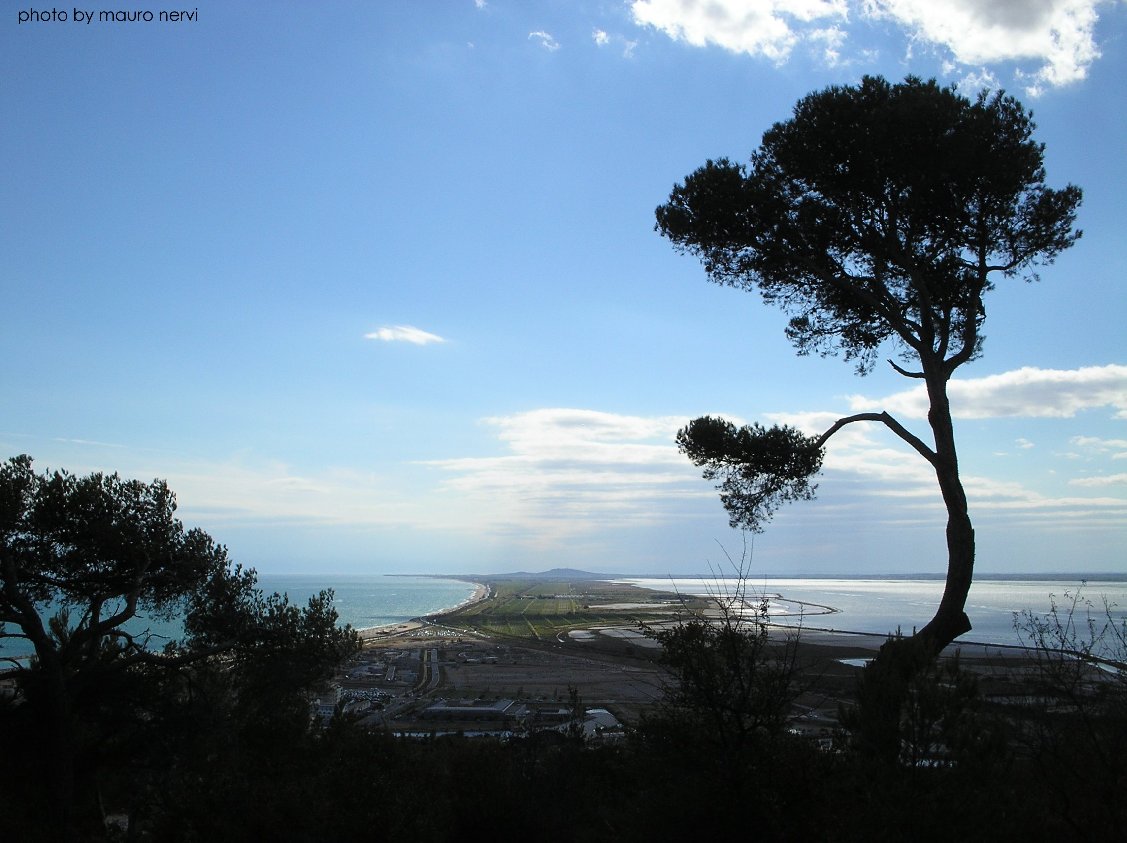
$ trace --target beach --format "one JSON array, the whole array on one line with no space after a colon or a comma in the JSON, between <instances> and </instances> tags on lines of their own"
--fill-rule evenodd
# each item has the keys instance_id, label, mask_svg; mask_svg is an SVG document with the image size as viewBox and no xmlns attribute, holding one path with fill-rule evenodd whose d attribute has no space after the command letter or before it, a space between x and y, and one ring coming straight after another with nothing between
<instances>
[{"instance_id":1,"label":"beach","mask_svg":"<svg viewBox=\"0 0 1127 843\"><path fill-rule=\"evenodd\" d=\"M394 637L407 636L418 634L430 625L423 616L406 621L363 628L356 630L364 645ZM425 617L435 617L450 614L485 599L490 593L489 586L483 583L471 582L474 587L473 593L466 599L452 606L443 608Z\"/></svg>"}]
</instances>

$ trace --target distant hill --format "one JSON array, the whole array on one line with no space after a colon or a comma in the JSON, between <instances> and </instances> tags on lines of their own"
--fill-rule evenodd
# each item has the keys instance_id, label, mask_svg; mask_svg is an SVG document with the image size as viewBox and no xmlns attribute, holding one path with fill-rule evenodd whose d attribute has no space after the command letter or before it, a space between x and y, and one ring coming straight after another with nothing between
<instances>
[{"instance_id":1,"label":"distant hill","mask_svg":"<svg viewBox=\"0 0 1127 843\"><path fill-rule=\"evenodd\" d=\"M615 579L633 575L628 575L605 573L598 573L569 568L555 568L542 572L511 572L484 574L434 575L438 576L447 576L458 579L469 580L494 580L515 579L538 580L574 581Z\"/></svg>"}]
</instances>

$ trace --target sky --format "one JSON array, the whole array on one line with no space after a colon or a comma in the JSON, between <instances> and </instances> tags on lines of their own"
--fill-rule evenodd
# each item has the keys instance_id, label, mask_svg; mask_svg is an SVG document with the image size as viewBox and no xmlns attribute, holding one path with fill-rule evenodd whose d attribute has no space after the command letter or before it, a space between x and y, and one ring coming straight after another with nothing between
<instances>
[{"instance_id":1,"label":"sky","mask_svg":"<svg viewBox=\"0 0 1127 843\"><path fill-rule=\"evenodd\" d=\"M787 318L752 294L708 283L700 264L654 233L654 211L676 183L711 157L747 161L765 131L807 93L868 75L933 77L972 96L985 87L1014 94L1033 112L1051 186L1080 185L1082 239L1030 284L1004 281L988 296L983 357L959 370L951 389L960 462L978 538L978 572L1127 572L1127 261L1122 248L1127 206L1127 3L1095 0L429 0L425 2L197 2L179 22L159 20L174 5L120 2L113 9L152 13L153 21L86 21L83 7L3 4L0 28L0 150L4 162L0 228L0 457L30 453L38 469L167 479L186 525L205 529L241 563L265 573L479 573L571 567L606 573L700 573L747 554L756 575L906 574L945 571L944 512L930 467L887 431L853 424L830 440L817 500L789 506L757 537L731 530L714 489L675 448L675 431L698 415L797 425L812 433L857 410L887 409L917 434L927 435L926 408L914 383L883 367L862 378L842 359L797 356L782 332Z\"/></svg>"}]
</instances>

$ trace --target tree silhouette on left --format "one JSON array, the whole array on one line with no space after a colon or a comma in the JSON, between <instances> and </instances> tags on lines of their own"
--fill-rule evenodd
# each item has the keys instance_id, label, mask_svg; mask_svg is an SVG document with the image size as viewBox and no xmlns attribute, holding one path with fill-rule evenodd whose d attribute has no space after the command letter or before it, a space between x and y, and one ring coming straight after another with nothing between
<instances>
[{"instance_id":1,"label":"tree silhouette on left","mask_svg":"<svg viewBox=\"0 0 1127 843\"><path fill-rule=\"evenodd\" d=\"M0 638L23 639L35 655L28 661L7 660L21 699L49 761L46 787L59 838L84 837L97 821L97 753L111 729L104 721L122 716L122 707L142 705L145 693L170 693L169 676L213 662L229 675L242 662L271 658L291 690L312 688L329 677L334 666L358 646L353 630L337 627L331 592L322 593L301 610L277 595L267 598L257 589L255 573L230 563L226 550L201 529L186 529L174 516L176 500L164 481L142 482L99 473L79 477L63 471L37 474L26 454L0 464ZM182 617L185 636L158 649L145 620L168 620Z\"/></svg>"}]
</instances>

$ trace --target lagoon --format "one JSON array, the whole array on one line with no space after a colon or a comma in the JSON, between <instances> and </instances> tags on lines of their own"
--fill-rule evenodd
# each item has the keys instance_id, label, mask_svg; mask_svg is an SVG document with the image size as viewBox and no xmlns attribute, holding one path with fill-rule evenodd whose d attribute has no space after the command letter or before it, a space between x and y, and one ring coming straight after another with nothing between
<instances>
[{"instance_id":1,"label":"lagoon","mask_svg":"<svg viewBox=\"0 0 1127 843\"><path fill-rule=\"evenodd\" d=\"M854 578L760 578L747 580L747 599L754 600L766 595L771 623L810 629L869 633L883 635L899 630L908 635L931 619L941 597L944 583L942 579ZM1067 608L1073 595L1080 595L1080 610L1091 609L1093 618L1104 617L1104 598L1109 602L1112 618L1120 625L1127 619L1127 581L1120 578L991 578L983 575L972 584L966 608L974 629L955 641L1021 646L1023 637L1015 630L1015 617L1027 611L1042 616L1056 603L1059 609ZM736 586L735 579L700 577L621 579L645 588L691 595L729 595Z\"/></svg>"}]
</instances>

